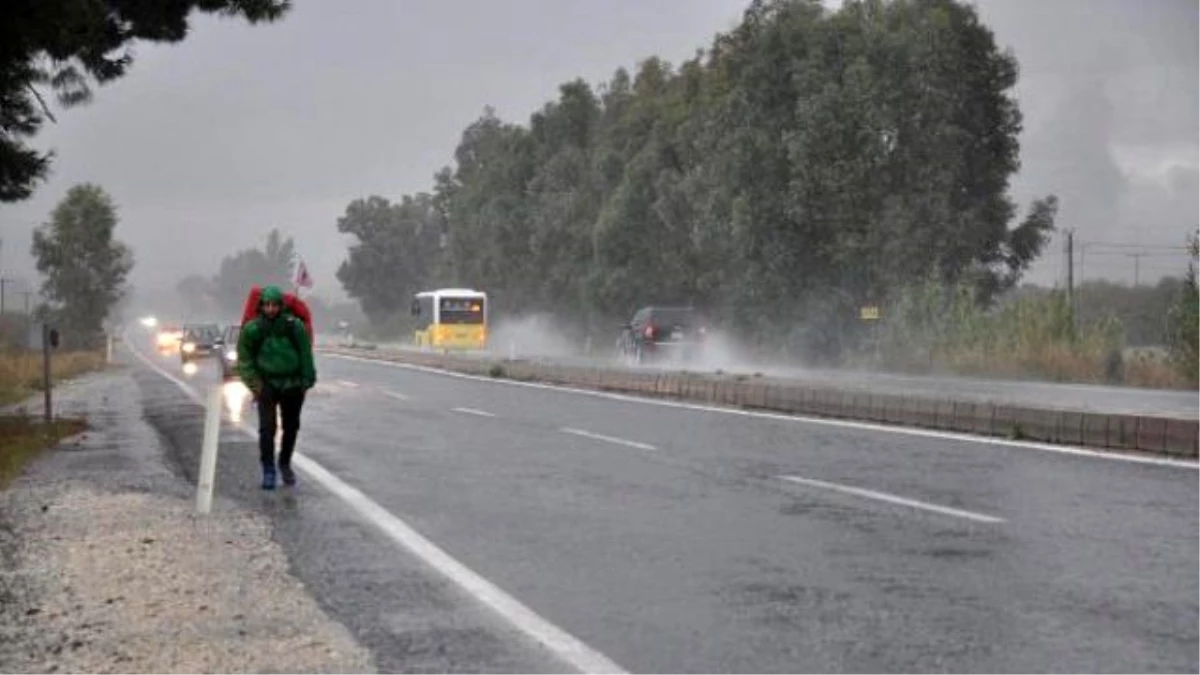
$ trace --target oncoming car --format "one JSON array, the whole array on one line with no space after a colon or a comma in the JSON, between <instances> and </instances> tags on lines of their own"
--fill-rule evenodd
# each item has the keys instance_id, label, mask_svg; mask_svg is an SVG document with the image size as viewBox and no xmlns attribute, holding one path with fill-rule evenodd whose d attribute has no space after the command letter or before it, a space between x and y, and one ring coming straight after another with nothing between
<instances>
[{"instance_id":1,"label":"oncoming car","mask_svg":"<svg viewBox=\"0 0 1200 675\"><path fill-rule=\"evenodd\" d=\"M241 325L234 324L226 327L218 345L218 359L222 379L227 381L237 379L238 375L237 371L238 359L237 348Z\"/></svg>"},{"instance_id":2,"label":"oncoming car","mask_svg":"<svg viewBox=\"0 0 1200 675\"><path fill-rule=\"evenodd\" d=\"M177 325L173 324L164 324L159 329L156 334L155 342L157 350L162 354L166 355L173 353L179 349L182 341L183 333L182 329Z\"/></svg>"},{"instance_id":3,"label":"oncoming car","mask_svg":"<svg viewBox=\"0 0 1200 675\"><path fill-rule=\"evenodd\" d=\"M186 364L194 360L211 356L215 354L220 340L220 332L218 326L214 324L191 324L184 327L182 342L180 346L181 362Z\"/></svg>"},{"instance_id":4,"label":"oncoming car","mask_svg":"<svg viewBox=\"0 0 1200 675\"><path fill-rule=\"evenodd\" d=\"M629 323L625 324L617 345L619 356L629 365L668 361L687 363L697 358L703 348L707 330L703 320L698 313L689 308L665 307L644 307L635 313Z\"/></svg>"}]
</instances>

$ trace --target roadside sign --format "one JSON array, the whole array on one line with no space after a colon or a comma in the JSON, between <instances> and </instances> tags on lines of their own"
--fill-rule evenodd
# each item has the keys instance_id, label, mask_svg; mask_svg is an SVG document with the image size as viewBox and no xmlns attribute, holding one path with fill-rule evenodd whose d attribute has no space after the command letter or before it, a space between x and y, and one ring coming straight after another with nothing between
<instances>
[{"instance_id":1,"label":"roadside sign","mask_svg":"<svg viewBox=\"0 0 1200 675\"><path fill-rule=\"evenodd\" d=\"M30 324L27 337L27 348L31 350L40 351L44 349L47 345L52 349L56 349L60 347L61 339L61 333L56 329L47 329L41 324Z\"/></svg>"},{"instance_id":2,"label":"roadside sign","mask_svg":"<svg viewBox=\"0 0 1200 675\"><path fill-rule=\"evenodd\" d=\"M860 318L865 321L875 321L880 319L880 311L878 306L863 306L860 310Z\"/></svg>"}]
</instances>

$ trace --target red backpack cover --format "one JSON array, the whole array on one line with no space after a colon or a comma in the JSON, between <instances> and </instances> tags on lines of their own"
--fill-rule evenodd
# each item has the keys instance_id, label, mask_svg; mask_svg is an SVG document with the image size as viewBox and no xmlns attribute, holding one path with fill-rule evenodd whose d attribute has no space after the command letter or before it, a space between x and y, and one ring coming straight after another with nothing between
<instances>
[{"instance_id":1,"label":"red backpack cover","mask_svg":"<svg viewBox=\"0 0 1200 675\"><path fill-rule=\"evenodd\" d=\"M306 303L296 294L289 292L284 292L284 303L290 313L302 321L304 325L309 338L310 344L313 344L314 335L311 311ZM242 324L244 326L258 315L259 306L262 290L261 286L252 286L243 309Z\"/></svg>"}]
</instances>

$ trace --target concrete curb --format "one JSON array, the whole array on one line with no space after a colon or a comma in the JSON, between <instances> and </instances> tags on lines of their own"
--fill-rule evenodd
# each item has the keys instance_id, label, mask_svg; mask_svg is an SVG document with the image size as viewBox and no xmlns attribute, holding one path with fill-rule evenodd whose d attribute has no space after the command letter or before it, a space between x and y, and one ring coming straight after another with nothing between
<instances>
[{"instance_id":1,"label":"concrete curb","mask_svg":"<svg viewBox=\"0 0 1200 675\"><path fill-rule=\"evenodd\" d=\"M1119 451L1136 451L1188 458L1197 458L1200 447L1200 424L1196 420L1140 415L1064 410L843 390L827 387L764 382L756 378L690 373L644 372L520 361L488 360L445 354L333 347L319 348L318 352L410 364L468 374L563 385L573 387L695 401L751 409L863 421Z\"/></svg>"}]
</instances>

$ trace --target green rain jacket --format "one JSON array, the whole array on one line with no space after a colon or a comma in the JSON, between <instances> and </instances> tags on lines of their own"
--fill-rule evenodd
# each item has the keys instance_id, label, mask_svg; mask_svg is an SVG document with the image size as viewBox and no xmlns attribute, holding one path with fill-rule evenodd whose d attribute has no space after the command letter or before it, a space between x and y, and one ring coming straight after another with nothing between
<instances>
[{"instance_id":1,"label":"green rain jacket","mask_svg":"<svg viewBox=\"0 0 1200 675\"><path fill-rule=\"evenodd\" d=\"M283 293L277 286L267 286L262 291L258 315L243 327L238 340L238 373L245 386L258 393L266 385L277 391L285 391L299 388L308 389L315 385L316 377L313 353L307 332L302 321L288 312L286 305L274 319L268 318L262 311L262 303L272 299L283 304Z\"/></svg>"}]
</instances>

